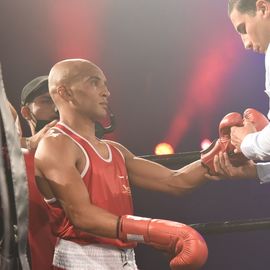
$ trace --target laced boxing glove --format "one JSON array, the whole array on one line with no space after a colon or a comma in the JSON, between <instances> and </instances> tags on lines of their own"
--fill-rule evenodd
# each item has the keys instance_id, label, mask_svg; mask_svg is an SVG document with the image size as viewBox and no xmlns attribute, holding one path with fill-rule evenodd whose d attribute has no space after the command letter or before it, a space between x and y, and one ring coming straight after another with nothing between
<instances>
[{"instance_id":1,"label":"laced boxing glove","mask_svg":"<svg viewBox=\"0 0 270 270\"><path fill-rule=\"evenodd\" d=\"M119 239L126 241L132 241L141 242L153 246L153 247L167 252L173 257L170 262L170 266L172 270L196 270L203 266L207 259L208 253L207 245L201 235L195 230L189 226L179 223L171 221L138 217L127 215L121 217L119 221L118 232Z\"/></svg>"},{"instance_id":2,"label":"laced boxing glove","mask_svg":"<svg viewBox=\"0 0 270 270\"><path fill-rule=\"evenodd\" d=\"M243 120L240 114L235 112L227 114L221 121L219 126L219 130L220 138L212 143L206 150L201 151L201 158L202 164L206 166L210 174L215 174L213 163L214 156L220 151L228 153L231 163L235 166L241 166L246 162L247 158L241 153L234 154L235 147L231 144L230 139L230 128L233 126L243 126L246 120L251 122L254 126L257 132L258 131L262 130L265 126L269 124L269 120L260 112L252 108L249 108L244 111L243 116Z\"/></svg>"},{"instance_id":3,"label":"laced boxing glove","mask_svg":"<svg viewBox=\"0 0 270 270\"><path fill-rule=\"evenodd\" d=\"M215 173L213 161L214 161L214 156L221 152L227 152L231 162L235 166L239 166L243 164L247 160L242 153L235 154L234 151L235 147L231 144L230 135L230 130L232 126L243 126L243 120L241 114L233 112L226 115L221 121L219 125L219 139L215 140L209 147L201 152L201 161L203 165L207 168L210 175L214 175Z\"/></svg>"}]
</instances>

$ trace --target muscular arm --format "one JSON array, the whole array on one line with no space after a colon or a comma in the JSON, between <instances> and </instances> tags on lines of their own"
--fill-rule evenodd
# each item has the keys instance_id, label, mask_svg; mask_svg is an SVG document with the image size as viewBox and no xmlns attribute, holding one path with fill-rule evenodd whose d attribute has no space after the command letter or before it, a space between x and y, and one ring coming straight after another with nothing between
<instances>
[{"instance_id":1,"label":"muscular arm","mask_svg":"<svg viewBox=\"0 0 270 270\"><path fill-rule=\"evenodd\" d=\"M36 174L44 179L38 185L43 195L48 198L48 194L51 193L61 204L68 218L75 227L79 229L96 235L105 237L116 238L117 225L118 217L106 211L91 204L88 192L81 177L77 167L81 154L77 147L71 140L64 136L59 134L49 134L39 144L35 155L36 169Z\"/></svg>"},{"instance_id":2,"label":"muscular arm","mask_svg":"<svg viewBox=\"0 0 270 270\"><path fill-rule=\"evenodd\" d=\"M125 158L130 181L137 186L147 189L164 192L176 195L181 195L189 191L207 181L205 175L207 171L201 164L200 160L194 162L178 170L172 170L154 162L143 159L137 157L120 144L113 143L123 154Z\"/></svg>"}]
</instances>

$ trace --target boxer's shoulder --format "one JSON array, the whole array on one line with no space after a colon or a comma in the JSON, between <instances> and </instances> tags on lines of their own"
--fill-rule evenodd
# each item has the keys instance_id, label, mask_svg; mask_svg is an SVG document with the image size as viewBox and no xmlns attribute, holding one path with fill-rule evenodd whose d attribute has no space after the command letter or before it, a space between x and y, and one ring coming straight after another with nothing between
<instances>
[{"instance_id":1,"label":"boxer's shoulder","mask_svg":"<svg viewBox=\"0 0 270 270\"><path fill-rule=\"evenodd\" d=\"M69 157L76 156L76 153L78 153L78 146L68 136L55 129L50 129L44 136L39 143L35 154L35 157L42 157L47 158L48 156L58 158L65 156L65 158Z\"/></svg>"}]
</instances>

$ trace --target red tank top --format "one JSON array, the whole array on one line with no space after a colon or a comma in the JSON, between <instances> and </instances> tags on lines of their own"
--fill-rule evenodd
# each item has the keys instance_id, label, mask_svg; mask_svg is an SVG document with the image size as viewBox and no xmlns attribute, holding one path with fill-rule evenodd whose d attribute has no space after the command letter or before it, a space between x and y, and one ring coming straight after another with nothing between
<instances>
[{"instance_id":1,"label":"red tank top","mask_svg":"<svg viewBox=\"0 0 270 270\"><path fill-rule=\"evenodd\" d=\"M131 192L124 158L121 152L117 148L110 144L105 142L108 149L109 155L109 159L104 159L89 142L63 123L58 123L55 128L70 138L80 147L86 158L86 165L81 175L87 189L88 190L91 203L117 216L133 214L133 208ZM80 244L88 244L99 243L113 245L119 247L123 247L127 248L134 247L135 243L126 243L116 239L97 237L85 232L75 229L66 216L64 211L58 202L48 203L51 213L53 230L58 237L76 242Z\"/></svg>"},{"instance_id":2,"label":"red tank top","mask_svg":"<svg viewBox=\"0 0 270 270\"><path fill-rule=\"evenodd\" d=\"M22 148L23 151L25 162L28 181L29 197L29 215L28 238L29 243L31 258L31 269L36 270L45 270L52 269L52 264L55 244L56 242L56 237L52 233L49 222L49 216L48 209L45 202L38 189L35 181L34 158L34 153L28 151Z\"/></svg>"}]
</instances>

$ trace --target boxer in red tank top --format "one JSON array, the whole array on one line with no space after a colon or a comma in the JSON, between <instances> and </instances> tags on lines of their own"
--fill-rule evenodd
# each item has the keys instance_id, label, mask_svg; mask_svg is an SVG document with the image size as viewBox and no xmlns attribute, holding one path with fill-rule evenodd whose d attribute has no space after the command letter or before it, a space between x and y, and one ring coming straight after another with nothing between
<instances>
[{"instance_id":1,"label":"boxer in red tank top","mask_svg":"<svg viewBox=\"0 0 270 270\"><path fill-rule=\"evenodd\" d=\"M79 59L69 59L56 63L49 73L49 90L52 98L59 111L60 123L43 137L39 144L35 155L37 184L47 202L54 230L60 239L55 248L54 259L53 263L56 269L104 270L137 269L133 251L130 247L135 246L137 242L146 244L169 253L171 258L170 265L172 269L187 269L192 270L199 269L205 262L207 258L207 247L205 242L198 232L185 224L164 220L144 218L133 216L133 211L130 188L132 184L142 188L169 193L175 195L181 195L205 182L207 169L198 161L178 170L172 170L153 162L139 158L134 155L119 143L97 139L95 135L95 121L100 121L107 115L109 94L105 75L99 67L87 60Z\"/></svg>"},{"instance_id":2,"label":"boxer in red tank top","mask_svg":"<svg viewBox=\"0 0 270 270\"><path fill-rule=\"evenodd\" d=\"M94 147L89 142L63 123L59 123L54 127L75 142L81 149L85 156L87 162L81 176L89 194L89 198L93 204L118 216L125 215L133 215L133 209L132 198L124 158L119 150L114 146L106 142L106 146L109 152L109 157L105 159L101 157ZM99 243L113 245L122 248L135 247L134 243L125 243L117 239L113 239L97 237L85 232L78 230L76 230L64 213L64 211L59 202L56 201L48 204L52 216L56 217L52 222L54 234L63 239L70 240L80 244Z\"/></svg>"}]
</instances>

